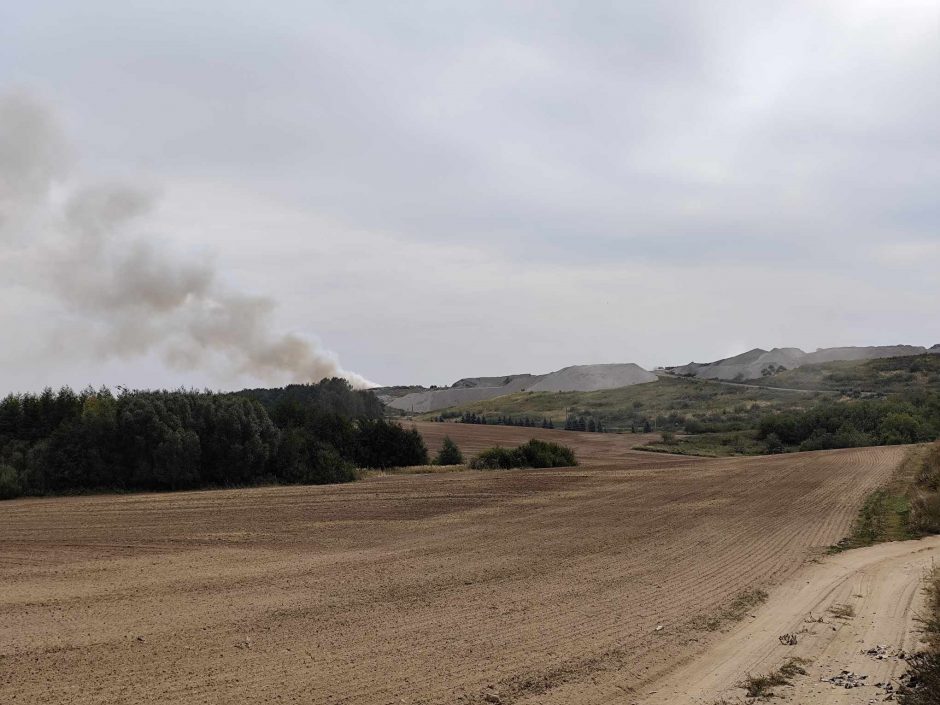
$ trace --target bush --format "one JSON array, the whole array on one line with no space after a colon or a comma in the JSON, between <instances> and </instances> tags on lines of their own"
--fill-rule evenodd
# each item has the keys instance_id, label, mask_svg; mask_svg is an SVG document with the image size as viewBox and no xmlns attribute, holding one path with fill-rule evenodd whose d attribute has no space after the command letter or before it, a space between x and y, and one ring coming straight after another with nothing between
<instances>
[{"instance_id":1,"label":"bush","mask_svg":"<svg viewBox=\"0 0 940 705\"><path fill-rule=\"evenodd\" d=\"M289 428L283 434L275 460L275 469L278 480L290 484L322 484L353 481L356 477L356 470L354 465L343 458L335 447L318 439L307 428Z\"/></svg>"},{"instance_id":2,"label":"bush","mask_svg":"<svg viewBox=\"0 0 940 705\"><path fill-rule=\"evenodd\" d=\"M920 491L915 493L911 500L910 523L910 530L915 535L940 533L940 486L940 443L935 443L928 450L924 457L920 468L916 476L916 483Z\"/></svg>"},{"instance_id":3,"label":"bush","mask_svg":"<svg viewBox=\"0 0 940 705\"><path fill-rule=\"evenodd\" d=\"M917 477L917 483L921 486L933 492L940 490L940 443L936 443L930 447L925 457L921 468Z\"/></svg>"},{"instance_id":4,"label":"bush","mask_svg":"<svg viewBox=\"0 0 940 705\"><path fill-rule=\"evenodd\" d=\"M476 457L471 460L469 466L474 469L509 469L515 467L521 467L519 457L514 449L506 449L498 446L481 451Z\"/></svg>"},{"instance_id":5,"label":"bush","mask_svg":"<svg viewBox=\"0 0 940 705\"><path fill-rule=\"evenodd\" d=\"M763 417L759 423L759 438L767 439L772 433L786 446L807 450L914 443L936 439L940 432L940 396L932 393L916 394L884 400L870 400L847 403L827 403L802 411L793 411L773 414Z\"/></svg>"},{"instance_id":6,"label":"bush","mask_svg":"<svg viewBox=\"0 0 940 705\"><path fill-rule=\"evenodd\" d=\"M927 616L922 619L924 636L927 646L926 651L908 657L909 678L908 684L901 687L898 694L898 701L904 705L934 705L940 701L940 573L935 571L930 579Z\"/></svg>"},{"instance_id":7,"label":"bush","mask_svg":"<svg viewBox=\"0 0 940 705\"><path fill-rule=\"evenodd\" d=\"M8 465L0 465L0 500L7 499L11 499L22 495L22 486L20 482L18 474L14 468Z\"/></svg>"},{"instance_id":8,"label":"bush","mask_svg":"<svg viewBox=\"0 0 940 705\"><path fill-rule=\"evenodd\" d=\"M771 432L766 436L764 440L769 454L777 454L785 452L785 447L777 434Z\"/></svg>"},{"instance_id":9,"label":"bush","mask_svg":"<svg viewBox=\"0 0 940 705\"><path fill-rule=\"evenodd\" d=\"M423 439L416 429L406 430L398 424L383 419L369 420L364 419L360 421L357 436L356 461L360 467L377 468L403 467L429 464L428 451Z\"/></svg>"},{"instance_id":10,"label":"bush","mask_svg":"<svg viewBox=\"0 0 940 705\"><path fill-rule=\"evenodd\" d=\"M470 462L470 467L476 469L546 468L551 467L565 467L574 466L578 464L574 454L570 448L556 443L540 441L536 439L532 439L526 443L514 449L508 449L497 447L484 450Z\"/></svg>"},{"instance_id":11,"label":"bush","mask_svg":"<svg viewBox=\"0 0 940 705\"><path fill-rule=\"evenodd\" d=\"M573 451L568 447L560 444L532 439L517 449L520 453L524 463L523 467L543 468L548 467L565 467L574 466L578 464Z\"/></svg>"},{"instance_id":12,"label":"bush","mask_svg":"<svg viewBox=\"0 0 940 705\"><path fill-rule=\"evenodd\" d=\"M435 464L444 466L449 465L460 465L464 463L464 458L458 446L449 436L445 436L443 440L442 447L435 458Z\"/></svg>"}]
</instances>

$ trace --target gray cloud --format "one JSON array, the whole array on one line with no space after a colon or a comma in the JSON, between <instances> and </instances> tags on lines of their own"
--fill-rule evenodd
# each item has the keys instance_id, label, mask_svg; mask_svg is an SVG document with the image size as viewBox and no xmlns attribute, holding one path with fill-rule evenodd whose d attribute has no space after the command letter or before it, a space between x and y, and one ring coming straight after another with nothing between
<instances>
[{"instance_id":1,"label":"gray cloud","mask_svg":"<svg viewBox=\"0 0 940 705\"><path fill-rule=\"evenodd\" d=\"M790 2L571 3L279 3L134 3L94 0L88 3L9 4L0 20L0 61L13 79L52 97L88 170L111 179L144 172L167 188L155 211L218 253L234 287L277 288L278 312L291 329L316 329L356 367L388 380L446 381L469 373L503 373L535 355L544 369L580 361L636 359L647 364L730 355L734 345L825 345L930 341L936 336L940 161L940 83L937 79L938 13L934 0ZM569 310L598 300L610 302L577 337L594 341L584 354L556 342L549 355L529 342L551 338L557 316L579 326ZM502 345L494 352L439 343L434 331L443 325ZM677 289L652 316L635 310L661 280ZM461 273L450 271L448 257L468 246L478 255ZM533 281L529 292L490 279L493 271ZM713 273L753 286L767 282L760 292L733 293ZM514 309L518 318L474 310L474 304ZM688 336L690 311L711 322ZM559 293L543 283L571 271ZM506 299L539 296L542 309ZM224 193L209 213L197 201ZM625 348L621 325L636 331ZM418 355L405 354L420 339Z\"/></svg>"}]
</instances>

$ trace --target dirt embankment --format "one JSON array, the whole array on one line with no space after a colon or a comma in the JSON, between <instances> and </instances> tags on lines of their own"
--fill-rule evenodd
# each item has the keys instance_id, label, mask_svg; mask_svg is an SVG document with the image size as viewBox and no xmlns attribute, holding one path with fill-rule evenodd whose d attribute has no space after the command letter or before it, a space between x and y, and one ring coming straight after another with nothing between
<instances>
[{"instance_id":1,"label":"dirt embankment","mask_svg":"<svg viewBox=\"0 0 940 705\"><path fill-rule=\"evenodd\" d=\"M484 703L562 703L635 702L669 669L705 651L720 635L702 629L695 617L720 612L736 595L759 586L769 590L793 577L806 561L846 534L862 498L887 478L904 453L900 448L861 449L757 458L710 460L646 454L629 449L634 439L620 436L499 427L429 424L421 427L431 442L450 431L467 452L498 442L508 446L533 436L557 438L573 446L584 463L569 469L378 477L353 485L17 500L0 505L0 703Z\"/></svg>"}]
</instances>

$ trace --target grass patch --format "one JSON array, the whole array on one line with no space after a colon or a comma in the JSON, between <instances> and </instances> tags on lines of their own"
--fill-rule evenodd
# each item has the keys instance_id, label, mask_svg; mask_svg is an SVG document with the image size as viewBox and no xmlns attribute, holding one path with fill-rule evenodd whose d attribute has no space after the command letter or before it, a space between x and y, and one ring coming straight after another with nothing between
<instances>
[{"instance_id":1,"label":"grass patch","mask_svg":"<svg viewBox=\"0 0 940 705\"><path fill-rule=\"evenodd\" d=\"M879 489L866 498L854 523L851 535L832 548L831 553L854 548L869 546L886 541L903 540L914 538L909 529L910 502L905 489Z\"/></svg>"},{"instance_id":2,"label":"grass patch","mask_svg":"<svg viewBox=\"0 0 940 705\"><path fill-rule=\"evenodd\" d=\"M921 618L924 639L927 644L927 650L908 658L910 684L899 689L898 702L904 705L935 705L940 702L940 569L935 569L928 580L928 590L927 613Z\"/></svg>"},{"instance_id":3,"label":"grass patch","mask_svg":"<svg viewBox=\"0 0 940 705\"><path fill-rule=\"evenodd\" d=\"M792 684L792 679L798 675L806 675L807 672L803 666L808 663L805 659L793 658L786 661L778 670L762 675L748 675L740 685L746 691L747 697L767 699L774 696L772 688Z\"/></svg>"},{"instance_id":4,"label":"grass patch","mask_svg":"<svg viewBox=\"0 0 940 705\"><path fill-rule=\"evenodd\" d=\"M917 446L909 451L887 485L877 490L866 498L853 525L851 535L830 548L830 553L891 541L906 540L933 533L940 533L940 443L929 446Z\"/></svg>"},{"instance_id":5,"label":"grass patch","mask_svg":"<svg viewBox=\"0 0 940 705\"><path fill-rule=\"evenodd\" d=\"M724 623L740 621L755 607L765 602L768 598L767 592L761 589L746 590L738 595L724 608L714 615L700 615L693 618L691 624L693 628L705 631L717 631Z\"/></svg>"},{"instance_id":6,"label":"grass patch","mask_svg":"<svg viewBox=\"0 0 940 705\"><path fill-rule=\"evenodd\" d=\"M923 454L918 466L914 484L909 494L910 506L909 529L913 535L922 535L940 533L940 443L933 443Z\"/></svg>"},{"instance_id":7,"label":"grass patch","mask_svg":"<svg viewBox=\"0 0 940 705\"><path fill-rule=\"evenodd\" d=\"M615 389L589 392L522 392L454 407L449 413L474 413L478 415L544 418L550 418L557 428L562 428L568 416L584 416L601 420L606 428L613 431L643 430L646 420L657 430L684 427L689 420L710 426L730 424L740 428L755 428L760 417L764 412L806 409L812 407L819 399L812 394L704 383L699 380L665 376L654 382ZM432 421L443 412L433 411L416 418Z\"/></svg>"},{"instance_id":8,"label":"grass patch","mask_svg":"<svg viewBox=\"0 0 940 705\"><path fill-rule=\"evenodd\" d=\"M429 465L409 466L384 469L362 469L358 471L360 479L393 475L430 474L435 474L448 473L462 471L467 469L467 465Z\"/></svg>"},{"instance_id":9,"label":"grass patch","mask_svg":"<svg viewBox=\"0 0 940 705\"><path fill-rule=\"evenodd\" d=\"M705 457L728 457L742 455L759 455L768 453L766 443L758 440L754 431L740 431L697 434L693 435L669 437L635 448L639 450Z\"/></svg>"},{"instance_id":10,"label":"grass patch","mask_svg":"<svg viewBox=\"0 0 940 705\"><path fill-rule=\"evenodd\" d=\"M882 395L936 389L940 384L940 355L925 354L914 356L907 356L858 361L837 361L803 366L748 382L759 385L805 389L817 389L837 391L847 395Z\"/></svg>"}]
</instances>

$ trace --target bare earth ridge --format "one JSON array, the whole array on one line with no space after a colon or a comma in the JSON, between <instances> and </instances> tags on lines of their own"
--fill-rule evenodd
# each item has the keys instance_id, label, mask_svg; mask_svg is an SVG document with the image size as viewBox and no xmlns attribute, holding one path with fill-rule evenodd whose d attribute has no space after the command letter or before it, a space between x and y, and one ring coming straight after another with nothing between
<instances>
[{"instance_id":1,"label":"bare earth ridge","mask_svg":"<svg viewBox=\"0 0 940 705\"><path fill-rule=\"evenodd\" d=\"M651 684L726 637L696 628L695 616L715 614L742 591L786 585L808 561L846 534L862 497L887 479L904 454L903 447L858 449L757 458L706 460L631 451L636 437L485 426L420 424L432 447L448 431L466 452L499 442L508 446L536 436L563 440L576 448L584 464L571 469L384 476L349 485L17 500L0 504L0 703L485 703L633 703L648 695Z\"/></svg>"}]
</instances>

